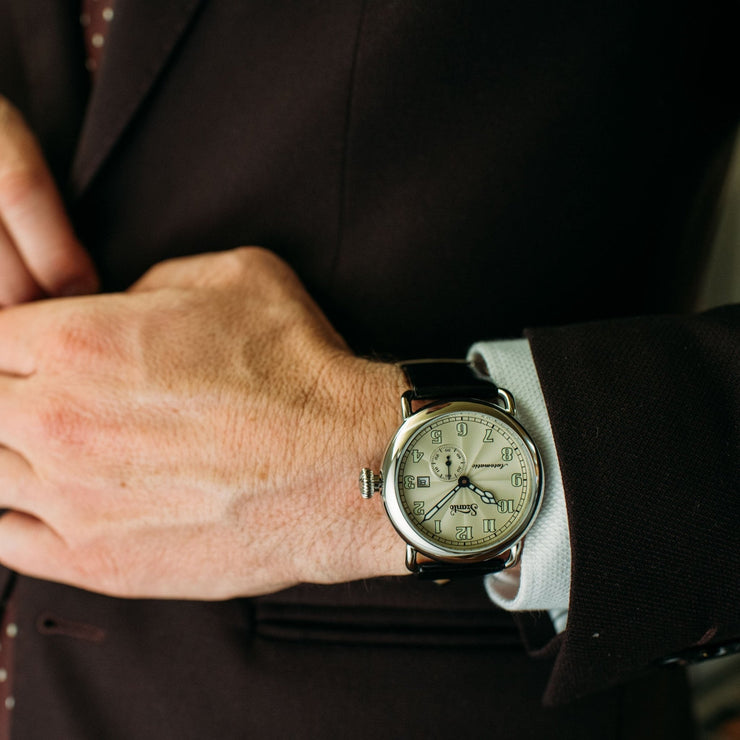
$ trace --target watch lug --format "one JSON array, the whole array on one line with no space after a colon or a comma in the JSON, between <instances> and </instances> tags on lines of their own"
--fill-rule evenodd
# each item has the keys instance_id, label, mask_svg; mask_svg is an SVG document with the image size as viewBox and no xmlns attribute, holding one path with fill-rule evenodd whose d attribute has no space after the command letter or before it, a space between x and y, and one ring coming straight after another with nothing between
<instances>
[{"instance_id":1,"label":"watch lug","mask_svg":"<svg viewBox=\"0 0 740 740\"><path fill-rule=\"evenodd\" d=\"M523 540L521 540L514 545L513 545L509 552L509 555L505 563L504 568L510 568L518 564L520 560L522 551Z\"/></svg>"},{"instance_id":2,"label":"watch lug","mask_svg":"<svg viewBox=\"0 0 740 740\"><path fill-rule=\"evenodd\" d=\"M498 387L498 397L502 402L502 406L505 411L513 416L516 416L516 404L513 395L508 390Z\"/></svg>"},{"instance_id":3,"label":"watch lug","mask_svg":"<svg viewBox=\"0 0 740 740\"><path fill-rule=\"evenodd\" d=\"M413 391L407 391L402 394L401 399L401 406L402 416L404 420L408 419L413 413L411 405L411 398L413 394Z\"/></svg>"},{"instance_id":4,"label":"watch lug","mask_svg":"<svg viewBox=\"0 0 740 740\"><path fill-rule=\"evenodd\" d=\"M405 563L407 568L410 572L415 573L418 571L417 552L411 545L407 544L406 547L406 558Z\"/></svg>"}]
</instances>

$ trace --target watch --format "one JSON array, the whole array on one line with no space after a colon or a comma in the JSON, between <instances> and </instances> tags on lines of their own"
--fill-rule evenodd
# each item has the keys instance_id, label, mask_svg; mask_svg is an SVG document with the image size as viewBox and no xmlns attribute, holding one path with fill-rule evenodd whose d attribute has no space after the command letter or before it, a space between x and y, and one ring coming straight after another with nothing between
<instances>
[{"instance_id":1,"label":"watch","mask_svg":"<svg viewBox=\"0 0 740 740\"><path fill-rule=\"evenodd\" d=\"M541 458L534 441L517 420L514 397L464 360L418 360L399 364L412 387L401 398L403 422L389 442L379 474L365 467L360 473L360 490L364 499L380 491L389 519L406 544L406 567L423 578L440 579L497 572L518 563L525 534L533 524L541 502L544 480Z\"/></svg>"}]
</instances>

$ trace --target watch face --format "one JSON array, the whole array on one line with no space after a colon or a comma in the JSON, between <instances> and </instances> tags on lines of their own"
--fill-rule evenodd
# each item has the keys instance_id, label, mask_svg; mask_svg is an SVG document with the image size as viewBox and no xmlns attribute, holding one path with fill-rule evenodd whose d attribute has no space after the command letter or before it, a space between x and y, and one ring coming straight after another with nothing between
<instances>
[{"instance_id":1,"label":"watch face","mask_svg":"<svg viewBox=\"0 0 740 740\"><path fill-rule=\"evenodd\" d=\"M496 407L477 402L452 402L433 408L424 409L410 417L400 429L388 458L384 489L384 499L391 519L403 537L419 551L432 557L484 559L509 548L522 537L535 515L540 499L542 478L540 461L535 447L528 435L516 421Z\"/></svg>"}]
</instances>

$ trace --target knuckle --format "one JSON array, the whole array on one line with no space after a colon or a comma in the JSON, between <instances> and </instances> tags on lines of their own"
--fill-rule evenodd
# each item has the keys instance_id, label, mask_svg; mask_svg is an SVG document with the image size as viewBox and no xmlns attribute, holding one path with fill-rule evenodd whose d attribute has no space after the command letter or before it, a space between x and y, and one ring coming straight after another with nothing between
<instances>
[{"instance_id":1,"label":"knuckle","mask_svg":"<svg viewBox=\"0 0 740 740\"><path fill-rule=\"evenodd\" d=\"M246 278L251 285L264 292L266 298L275 300L282 296L289 295L295 292L299 284L298 279L291 267L279 256L270 250L262 247L240 247L224 254L232 259L238 267L236 274L242 279Z\"/></svg>"},{"instance_id":2,"label":"knuckle","mask_svg":"<svg viewBox=\"0 0 740 740\"><path fill-rule=\"evenodd\" d=\"M217 256L218 260L224 265L231 268L236 271L241 271L249 267L250 263L253 263L256 257L255 253L256 249L251 247L239 247L231 250L220 252Z\"/></svg>"},{"instance_id":3,"label":"knuckle","mask_svg":"<svg viewBox=\"0 0 740 740\"><path fill-rule=\"evenodd\" d=\"M268 251L260 247L252 246L240 246L233 249L221 252L220 255L223 258L230 258L235 260L242 264L248 263L261 257L261 253Z\"/></svg>"},{"instance_id":4,"label":"knuckle","mask_svg":"<svg viewBox=\"0 0 740 740\"><path fill-rule=\"evenodd\" d=\"M74 547L74 568L77 582L97 592L111 596L123 597L129 595L131 588L126 568L123 567L106 542L96 537L90 541L81 543Z\"/></svg>"},{"instance_id":5,"label":"knuckle","mask_svg":"<svg viewBox=\"0 0 740 740\"><path fill-rule=\"evenodd\" d=\"M171 287L178 284L181 280L183 263L190 259L195 259L191 257L182 257L163 260L149 267L134 285L134 289L145 290L152 290L164 287Z\"/></svg>"},{"instance_id":6,"label":"knuckle","mask_svg":"<svg viewBox=\"0 0 740 740\"><path fill-rule=\"evenodd\" d=\"M177 258L170 258L157 263L148 268L142 277L142 280L157 280L170 271L177 265Z\"/></svg>"},{"instance_id":7,"label":"knuckle","mask_svg":"<svg viewBox=\"0 0 740 740\"><path fill-rule=\"evenodd\" d=\"M255 246L243 246L222 254L233 256L242 266L252 269L257 268L265 270L279 270L285 268L285 262L272 251L263 247Z\"/></svg>"},{"instance_id":8,"label":"knuckle","mask_svg":"<svg viewBox=\"0 0 740 740\"><path fill-rule=\"evenodd\" d=\"M54 359L65 364L86 365L111 355L115 338L111 328L102 318L90 313L79 313L70 317L63 323L59 323L52 331L47 339L46 352Z\"/></svg>"},{"instance_id":9,"label":"knuckle","mask_svg":"<svg viewBox=\"0 0 740 740\"><path fill-rule=\"evenodd\" d=\"M254 272L256 262L252 253L252 248L241 247L231 250L219 252L208 256L204 265L204 272L207 276L207 282L211 284L241 284L246 276Z\"/></svg>"},{"instance_id":10,"label":"knuckle","mask_svg":"<svg viewBox=\"0 0 740 740\"><path fill-rule=\"evenodd\" d=\"M46 444L46 449L53 455L55 451L64 459L68 459L70 450L83 446L89 437L89 420L80 405L71 398L56 392L37 401L37 408L38 430L41 437Z\"/></svg>"},{"instance_id":11,"label":"knuckle","mask_svg":"<svg viewBox=\"0 0 740 740\"><path fill-rule=\"evenodd\" d=\"M107 547L103 547L99 549L97 558L91 559L91 563L95 565L97 579L100 585L102 591L112 596L124 596L129 594L129 587L127 573L126 569L121 566L117 558L110 553Z\"/></svg>"}]
</instances>

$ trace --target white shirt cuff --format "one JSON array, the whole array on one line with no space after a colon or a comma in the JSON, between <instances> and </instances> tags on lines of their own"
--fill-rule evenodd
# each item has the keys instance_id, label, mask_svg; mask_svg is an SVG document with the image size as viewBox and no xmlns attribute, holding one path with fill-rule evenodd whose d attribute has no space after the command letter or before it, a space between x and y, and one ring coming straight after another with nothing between
<instances>
[{"instance_id":1,"label":"white shirt cuff","mask_svg":"<svg viewBox=\"0 0 740 740\"><path fill-rule=\"evenodd\" d=\"M541 508L537 518L526 536L519 567L487 576L484 582L490 598L501 608L511 611L548 610L557 631L565 629L569 601L571 557L569 532L562 480L550 422L535 366L527 338L477 343L470 349L469 359L485 365L490 376L497 386L507 389L515 396L518 419L535 441L542 457L545 476L545 486Z\"/></svg>"}]
</instances>

